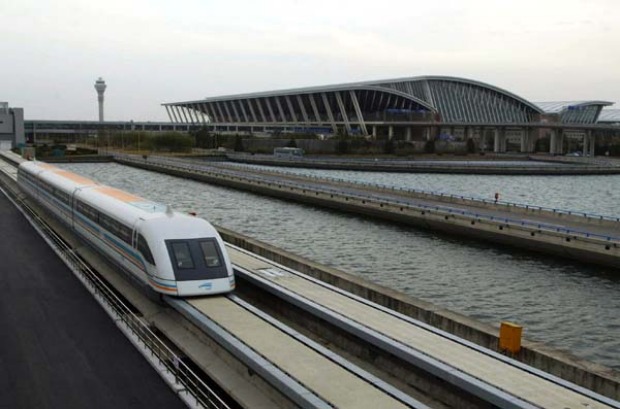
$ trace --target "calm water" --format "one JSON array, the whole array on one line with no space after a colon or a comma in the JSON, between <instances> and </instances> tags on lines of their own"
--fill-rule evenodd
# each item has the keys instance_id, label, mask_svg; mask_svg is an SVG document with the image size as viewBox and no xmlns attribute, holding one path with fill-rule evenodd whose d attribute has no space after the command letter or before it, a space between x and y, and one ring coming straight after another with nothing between
<instances>
[{"instance_id":1,"label":"calm water","mask_svg":"<svg viewBox=\"0 0 620 409\"><path fill-rule=\"evenodd\" d=\"M620 369L620 274L609 270L469 241L314 208L113 164L70 164L63 167L105 183L163 203L171 203L179 211L195 211L212 222L320 262L361 276L382 285L393 288L494 325L504 319L523 324L526 338L543 341L554 347L566 349L581 357ZM422 189L489 197L496 191L502 192L502 199L602 213L617 214L619 176L574 177L467 176L387 174L326 171L309 173Z\"/></svg>"},{"instance_id":2,"label":"calm water","mask_svg":"<svg viewBox=\"0 0 620 409\"><path fill-rule=\"evenodd\" d=\"M239 165L231 163L226 166L259 168L320 177L328 177L346 180L378 184L393 187L461 195L492 200L495 192L500 193L500 200L519 203L564 209L620 217L620 175L558 176L523 176L477 175L419 174L408 174L373 172L335 171L273 167L260 167L249 165Z\"/></svg>"}]
</instances>

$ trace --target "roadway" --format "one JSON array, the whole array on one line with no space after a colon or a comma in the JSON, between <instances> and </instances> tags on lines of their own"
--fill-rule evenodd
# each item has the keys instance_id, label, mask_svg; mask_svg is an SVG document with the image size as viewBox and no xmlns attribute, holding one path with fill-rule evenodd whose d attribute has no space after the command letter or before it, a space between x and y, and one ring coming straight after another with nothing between
<instances>
[{"instance_id":1,"label":"roadway","mask_svg":"<svg viewBox=\"0 0 620 409\"><path fill-rule=\"evenodd\" d=\"M0 243L0 287L3 291L0 300L0 327L3 333L0 340L0 408L111 408L116 407L151 408L155 407L178 408L186 407L182 402L122 333L90 294L4 195L0 193L0 230L4 236Z\"/></svg>"}]
</instances>

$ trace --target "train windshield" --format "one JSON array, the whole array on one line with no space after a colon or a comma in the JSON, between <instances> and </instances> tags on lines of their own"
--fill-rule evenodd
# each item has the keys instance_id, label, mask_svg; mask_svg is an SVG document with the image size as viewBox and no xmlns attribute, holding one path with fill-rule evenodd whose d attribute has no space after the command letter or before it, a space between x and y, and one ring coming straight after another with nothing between
<instances>
[{"instance_id":1,"label":"train windshield","mask_svg":"<svg viewBox=\"0 0 620 409\"><path fill-rule=\"evenodd\" d=\"M220 247L216 240L211 238L205 238L203 239L177 240L166 240L166 244L175 274L176 279L181 281L222 278L226 277L228 274Z\"/></svg>"}]
</instances>

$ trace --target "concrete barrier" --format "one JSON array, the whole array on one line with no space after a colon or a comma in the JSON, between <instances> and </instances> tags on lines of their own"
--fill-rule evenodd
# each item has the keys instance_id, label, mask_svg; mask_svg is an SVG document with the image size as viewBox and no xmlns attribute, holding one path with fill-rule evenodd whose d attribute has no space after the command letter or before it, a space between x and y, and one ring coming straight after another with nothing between
<instances>
[{"instance_id":1,"label":"concrete barrier","mask_svg":"<svg viewBox=\"0 0 620 409\"><path fill-rule=\"evenodd\" d=\"M311 276L381 305L487 348L498 352L498 328L480 322L425 301L408 296L400 292L367 281L359 277L312 261L257 240L219 226L218 230L223 239L227 242L278 263ZM524 340L520 352L512 358L532 366L616 400L620 399L620 372L604 366L581 359L567 352L555 350L541 343Z\"/></svg>"},{"instance_id":2,"label":"concrete barrier","mask_svg":"<svg viewBox=\"0 0 620 409\"><path fill-rule=\"evenodd\" d=\"M168 174L284 199L310 204L350 213L358 214L426 229L522 248L540 253L553 254L566 258L620 268L620 247L618 243L601 238L547 229L530 224L508 223L502 218L474 217L461 214L457 211L448 213L433 208L423 209L409 207L405 205L349 195L345 193L316 191L308 187L287 185L277 181L253 181L240 176L228 176L207 171L190 170L170 165L157 164L153 162L116 159L120 163Z\"/></svg>"}]
</instances>

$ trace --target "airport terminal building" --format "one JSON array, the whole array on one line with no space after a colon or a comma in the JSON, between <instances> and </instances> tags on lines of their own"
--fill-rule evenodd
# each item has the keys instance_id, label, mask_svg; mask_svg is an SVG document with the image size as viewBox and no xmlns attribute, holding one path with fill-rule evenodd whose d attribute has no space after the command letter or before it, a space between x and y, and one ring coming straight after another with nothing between
<instances>
[{"instance_id":1,"label":"airport terminal building","mask_svg":"<svg viewBox=\"0 0 620 409\"><path fill-rule=\"evenodd\" d=\"M543 133L550 136L550 153L560 153L564 137L583 138L584 153L594 151L593 131L608 125L597 123L603 108L613 104L607 101L571 101L547 103L534 103L503 89L484 83L462 78L439 76L424 76L378 81L361 82L207 98L199 100L168 103L163 104L172 123L202 125L216 131L229 131L255 133L279 131L358 135L370 138L382 138L404 140L429 140L438 138L475 139L482 149L505 152L507 140L518 140L522 152L533 152L535 140Z\"/></svg>"},{"instance_id":2,"label":"airport terminal building","mask_svg":"<svg viewBox=\"0 0 620 409\"><path fill-rule=\"evenodd\" d=\"M0 102L0 150L9 150L25 143L24 118L24 112L22 108L11 108L7 102Z\"/></svg>"}]
</instances>

